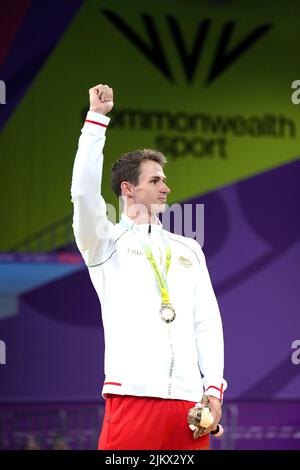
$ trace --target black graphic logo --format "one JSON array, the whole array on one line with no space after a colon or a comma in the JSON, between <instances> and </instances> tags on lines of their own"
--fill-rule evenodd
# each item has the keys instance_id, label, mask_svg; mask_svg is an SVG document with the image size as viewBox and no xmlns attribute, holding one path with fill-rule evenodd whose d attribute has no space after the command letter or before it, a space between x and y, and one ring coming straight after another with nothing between
<instances>
[{"instance_id":1,"label":"black graphic logo","mask_svg":"<svg viewBox=\"0 0 300 470\"><path fill-rule=\"evenodd\" d=\"M149 14L141 14L149 40L148 44L116 13L106 9L101 9L102 12L120 32L124 34L131 43L148 58L148 59L170 82L175 83L175 79L171 69L154 19ZM205 82L207 86L215 81L228 67L232 65L261 38L265 35L272 25L267 23L257 27L251 31L233 47L228 49L235 31L236 25L233 21L228 21L224 25L220 32L217 42L213 59ZM170 15L166 15L166 20L188 83L192 83L205 46L209 38L212 20L205 19L199 23L191 51L187 50L185 39L178 22L176 18Z\"/></svg>"}]
</instances>

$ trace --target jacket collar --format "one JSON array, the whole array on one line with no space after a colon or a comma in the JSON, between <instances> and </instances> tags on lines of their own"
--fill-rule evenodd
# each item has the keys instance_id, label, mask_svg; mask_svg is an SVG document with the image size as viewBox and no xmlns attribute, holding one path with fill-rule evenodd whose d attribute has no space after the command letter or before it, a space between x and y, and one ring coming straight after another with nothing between
<instances>
[{"instance_id":1,"label":"jacket collar","mask_svg":"<svg viewBox=\"0 0 300 470\"><path fill-rule=\"evenodd\" d=\"M146 224L139 224L135 223L135 221L129 217L123 212L121 216L120 224L121 222L121 224L126 226L132 230L137 232L138 233L146 233L146 234L151 232L158 233L162 232L163 228L163 226L161 222L157 216L156 217L156 222L158 223Z\"/></svg>"}]
</instances>

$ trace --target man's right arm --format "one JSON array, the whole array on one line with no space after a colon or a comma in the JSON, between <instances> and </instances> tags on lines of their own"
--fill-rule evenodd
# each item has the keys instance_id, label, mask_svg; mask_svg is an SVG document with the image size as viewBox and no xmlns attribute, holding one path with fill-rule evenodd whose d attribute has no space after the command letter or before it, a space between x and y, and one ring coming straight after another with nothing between
<instances>
[{"instance_id":1,"label":"man's right arm","mask_svg":"<svg viewBox=\"0 0 300 470\"><path fill-rule=\"evenodd\" d=\"M110 223L107 218L106 211L106 205L104 200L100 193L101 189L101 185L103 161L103 149L105 141L105 132L110 120L106 115L113 107L113 98L112 89L104 85L99 85L89 90L90 96L90 108L81 135L73 169L71 192L74 207L73 226L74 233L77 245L85 261L88 266L99 263L109 243L109 238Z\"/></svg>"}]
</instances>

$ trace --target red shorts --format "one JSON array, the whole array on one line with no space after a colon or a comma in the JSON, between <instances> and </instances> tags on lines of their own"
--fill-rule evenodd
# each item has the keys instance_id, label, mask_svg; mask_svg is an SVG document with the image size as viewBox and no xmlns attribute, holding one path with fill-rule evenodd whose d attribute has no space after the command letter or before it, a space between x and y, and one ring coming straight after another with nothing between
<instances>
[{"instance_id":1,"label":"red shorts","mask_svg":"<svg viewBox=\"0 0 300 470\"><path fill-rule=\"evenodd\" d=\"M109 394L106 399L105 413L98 446L99 450L209 450L209 435L202 436L197 439L193 439L193 434L188 425L187 420L188 410L196 403L188 401L147 397L113 395Z\"/></svg>"}]
</instances>

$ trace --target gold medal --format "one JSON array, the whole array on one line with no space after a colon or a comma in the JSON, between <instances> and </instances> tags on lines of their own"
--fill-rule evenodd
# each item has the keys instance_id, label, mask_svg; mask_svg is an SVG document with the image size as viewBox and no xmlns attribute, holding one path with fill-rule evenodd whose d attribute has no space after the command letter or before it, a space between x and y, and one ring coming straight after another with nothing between
<instances>
[{"instance_id":1,"label":"gold medal","mask_svg":"<svg viewBox=\"0 0 300 470\"><path fill-rule=\"evenodd\" d=\"M175 311L171 304L169 303L162 303L160 309L160 315L162 320L166 323L170 323L175 319L176 315Z\"/></svg>"}]
</instances>

